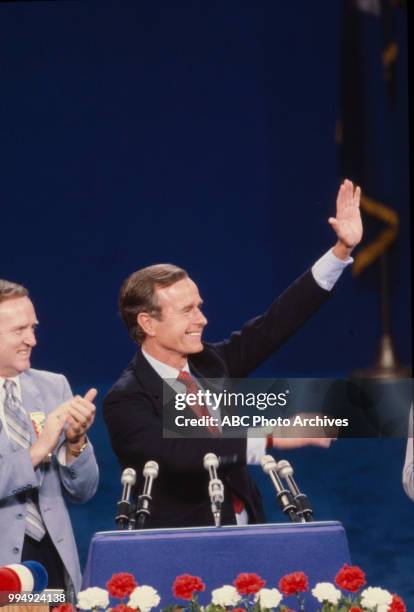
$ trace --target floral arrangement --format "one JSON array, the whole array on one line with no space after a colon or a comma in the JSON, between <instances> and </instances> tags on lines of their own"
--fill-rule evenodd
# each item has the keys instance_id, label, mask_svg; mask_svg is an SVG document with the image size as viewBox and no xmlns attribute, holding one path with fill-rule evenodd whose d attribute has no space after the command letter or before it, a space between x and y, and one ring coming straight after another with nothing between
<instances>
[{"instance_id":1,"label":"floral arrangement","mask_svg":"<svg viewBox=\"0 0 414 612\"><path fill-rule=\"evenodd\" d=\"M306 612L304 594L310 590L308 578L304 572L298 571L281 577L277 588L265 588L266 581L254 573L240 573L231 585L225 585L212 591L210 603L203 607L198 603L198 594L207 588L201 578L187 574L179 575L172 584L172 592L175 598L183 601L183 603L174 603L162 608L163 612ZM335 584L327 582L317 583L310 592L320 605L319 612L406 612L406 607L402 599L397 595L378 587L368 587L361 591L366 584L365 573L358 567L345 564L335 576ZM97 587L89 588L78 593L77 609L86 610L113 612L148 612L159 605L161 600L156 590L150 586L145 585L139 586L131 573L117 573L106 584L107 590ZM54 608L54 612L75 612L74 608L68 603ZM110 607L110 597L120 600L117 605Z\"/></svg>"}]
</instances>

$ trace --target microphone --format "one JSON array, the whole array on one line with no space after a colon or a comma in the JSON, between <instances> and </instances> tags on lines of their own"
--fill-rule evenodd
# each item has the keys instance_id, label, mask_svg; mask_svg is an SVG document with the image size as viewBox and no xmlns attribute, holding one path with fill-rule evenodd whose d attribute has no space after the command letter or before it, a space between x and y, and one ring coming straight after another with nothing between
<instances>
[{"instance_id":1,"label":"microphone","mask_svg":"<svg viewBox=\"0 0 414 612\"><path fill-rule=\"evenodd\" d=\"M123 488L121 500L117 504L117 511L115 521L119 530L124 529L129 526L132 507L130 502L131 490L136 481L136 471L132 468L127 468L122 472L121 481Z\"/></svg>"},{"instance_id":2,"label":"microphone","mask_svg":"<svg viewBox=\"0 0 414 612\"><path fill-rule=\"evenodd\" d=\"M208 490L211 503L211 508L213 515L215 527L221 527L221 506L224 501L224 487L222 482L217 475L217 469L219 465L219 461L217 457L214 453L209 453L204 456L203 463L204 467L209 473L209 485Z\"/></svg>"},{"instance_id":3,"label":"microphone","mask_svg":"<svg viewBox=\"0 0 414 612\"><path fill-rule=\"evenodd\" d=\"M292 522L299 522L300 520L297 514L297 509L292 497L292 494L286 489L284 487L277 473L277 465L275 460L271 455L266 455L261 458L261 465L263 470L271 479L275 488L279 504L284 514L288 515Z\"/></svg>"},{"instance_id":4,"label":"microphone","mask_svg":"<svg viewBox=\"0 0 414 612\"><path fill-rule=\"evenodd\" d=\"M277 464L277 471L279 476L285 480L296 504L298 509L297 513L301 518L303 522L313 522L313 511L308 497L300 491L293 477L293 468L287 460L280 460Z\"/></svg>"},{"instance_id":5,"label":"microphone","mask_svg":"<svg viewBox=\"0 0 414 612\"><path fill-rule=\"evenodd\" d=\"M151 493L154 480L157 478L159 471L158 463L154 461L149 461L144 465L143 474L144 478L145 478L143 491L141 495L140 494L137 501L136 516L135 514L137 529L143 529L146 520L150 515L150 503L152 500Z\"/></svg>"}]
</instances>

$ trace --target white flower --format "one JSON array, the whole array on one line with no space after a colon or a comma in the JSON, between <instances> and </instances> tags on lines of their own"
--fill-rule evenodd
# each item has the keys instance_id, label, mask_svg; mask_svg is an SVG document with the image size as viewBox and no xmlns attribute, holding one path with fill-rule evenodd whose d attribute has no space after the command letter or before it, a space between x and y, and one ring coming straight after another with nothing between
<instances>
[{"instance_id":1,"label":"white flower","mask_svg":"<svg viewBox=\"0 0 414 612\"><path fill-rule=\"evenodd\" d=\"M160 603L160 598L157 591L153 587L144 585L135 588L130 595L130 598L127 605L133 608L139 608L141 612L147 612Z\"/></svg>"},{"instance_id":2,"label":"white flower","mask_svg":"<svg viewBox=\"0 0 414 612\"><path fill-rule=\"evenodd\" d=\"M229 606L233 606L237 605L241 598L236 588L230 585L225 585L220 588L216 589L212 591L212 603L216 605L224 607Z\"/></svg>"},{"instance_id":3,"label":"white flower","mask_svg":"<svg viewBox=\"0 0 414 612\"><path fill-rule=\"evenodd\" d=\"M278 606L282 599L282 594L275 588L271 589L263 588L255 595L254 601L259 603L262 608L270 609L274 608Z\"/></svg>"},{"instance_id":4,"label":"white flower","mask_svg":"<svg viewBox=\"0 0 414 612\"><path fill-rule=\"evenodd\" d=\"M101 608L106 609L109 605L109 601L108 592L104 589L97 587L92 587L79 592L77 598L77 607L83 610L90 610L94 608Z\"/></svg>"},{"instance_id":5,"label":"white flower","mask_svg":"<svg viewBox=\"0 0 414 612\"><path fill-rule=\"evenodd\" d=\"M332 604L337 604L341 596L341 592L331 583L325 582L321 582L316 585L312 590L313 595L321 604L325 601Z\"/></svg>"},{"instance_id":6,"label":"white flower","mask_svg":"<svg viewBox=\"0 0 414 612\"><path fill-rule=\"evenodd\" d=\"M363 607L370 608L374 609L377 612L387 612L388 608L392 601L392 595L388 591L378 587L369 587L361 593L361 603Z\"/></svg>"}]
</instances>

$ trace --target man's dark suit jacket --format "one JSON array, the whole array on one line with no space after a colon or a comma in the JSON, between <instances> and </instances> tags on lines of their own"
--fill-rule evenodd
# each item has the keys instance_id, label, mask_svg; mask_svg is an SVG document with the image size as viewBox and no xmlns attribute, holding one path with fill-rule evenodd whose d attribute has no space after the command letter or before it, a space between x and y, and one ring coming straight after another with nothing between
<instances>
[{"instance_id":1,"label":"man's dark suit jacket","mask_svg":"<svg viewBox=\"0 0 414 612\"><path fill-rule=\"evenodd\" d=\"M138 349L134 358L104 399L104 416L113 448L123 468L132 467L137 471L136 493L141 492L143 483L142 472L145 461L154 460L159 463L159 476L154 485L150 520L146 527L183 527L213 525L213 521L208 493L208 474L202 465L205 453L214 452L220 459L219 477L224 482L225 500L222 510L222 524L236 523L231 500L233 492L245 502L251 524L265 521L260 495L248 471L246 464L246 439L224 439L211 436L201 439L177 438L163 438L162 407L162 380ZM202 352L188 356L189 368L196 378L244 378L253 371L297 330L326 300L330 293L317 285L309 270L275 300L265 314L247 322L240 331L234 332L229 339L215 344L205 343Z\"/></svg>"}]
</instances>

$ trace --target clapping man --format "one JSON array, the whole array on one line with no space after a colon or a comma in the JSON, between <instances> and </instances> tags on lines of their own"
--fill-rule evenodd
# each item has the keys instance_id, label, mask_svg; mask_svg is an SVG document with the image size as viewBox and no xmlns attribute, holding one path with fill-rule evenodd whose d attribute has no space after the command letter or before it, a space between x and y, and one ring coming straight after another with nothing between
<instances>
[{"instance_id":1,"label":"clapping man","mask_svg":"<svg viewBox=\"0 0 414 612\"><path fill-rule=\"evenodd\" d=\"M70 520L63 496L74 502L85 502L94 495L98 482L98 469L92 446L85 434L94 421L95 409L93 402L97 391L91 388L84 397L73 397L68 382L63 375L32 369L30 365L31 353L36 344L37 316L27 290L21 285L0 279L0 519L2 527L0 553L0 566L27 560L36 560L44 565L49 575L48 587L79 591L81 578L78 555Z\"/></svg>"}]
</instances>

